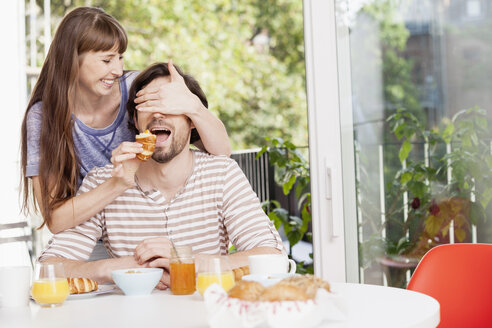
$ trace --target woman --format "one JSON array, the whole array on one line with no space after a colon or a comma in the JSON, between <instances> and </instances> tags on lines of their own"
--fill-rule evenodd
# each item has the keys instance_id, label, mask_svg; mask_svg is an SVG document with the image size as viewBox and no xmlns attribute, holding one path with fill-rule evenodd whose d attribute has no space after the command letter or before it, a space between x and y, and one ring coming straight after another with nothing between
<instances>
[{"instance_id":1,"label":"woman","mask_svg":"<svg viewBox=\"0 0 492 328\"><path fill-rule=\"evenodd\" d=\"M24 188L23 207L27 211L29 195L34 194L34 209L38 203L46 225L54 233L76 226L99 212L120 194L134 183L121 172L121 161L134 157L143 150L140 144L135 142L135 135L128 127L128 119L125 108L129 88L137 72L123 72L123 55L127 46L127 37L123 28L114 18L98 8L80 7L67 14L59 25L29 102L22 126L22 176ZM182 81L175 81L171 93L164 95L164 90L142 90L137 99L141 110L175 114L184 114L190 117L203 143L195 144L211 153L229 155L230 148L226 130L222 122L203 106L196 96L191 93ZM114 165L113 178L92 191L77 196L76 192L83 178L93 167L106 165L111 161ZM162 99L171 105L164 107Z\"/></svg>"}]
</instances>

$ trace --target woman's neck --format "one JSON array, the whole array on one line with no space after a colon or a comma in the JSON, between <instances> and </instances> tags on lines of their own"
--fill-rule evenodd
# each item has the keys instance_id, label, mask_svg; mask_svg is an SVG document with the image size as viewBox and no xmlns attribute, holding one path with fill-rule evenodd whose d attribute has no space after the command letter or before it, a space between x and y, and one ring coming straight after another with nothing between
<instances>
[{"instance_id":1,"label":"woman's neck","mask_svg":"<svg viewBox=\"0 0 492 328\"><path fill-rule=\"evenodd\" d=\"M119 85L115 85L112 89L111 93L105 96L97 96L88 92L81 88L77 91L77 96L75 100L74 115L86 125L93 128L104 128L113 122L117 115L119 110L121 99L121 94Z\"/></svg>"}]
</instances>

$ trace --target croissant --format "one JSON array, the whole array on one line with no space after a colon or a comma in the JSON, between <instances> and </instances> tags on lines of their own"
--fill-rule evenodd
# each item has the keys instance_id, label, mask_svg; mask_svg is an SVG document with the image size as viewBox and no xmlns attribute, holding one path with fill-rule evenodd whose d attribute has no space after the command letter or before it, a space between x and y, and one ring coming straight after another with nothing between
<instances>
[{"instance_id":1,"label":"croissant","mask_svg":"<svg viewBox=\"0 0 492 328\"><path fill-rule=\"evenodd\" d=\"M95 281L91 279L87 278L67 278L69 286L70 292L70 294L77 294L89 292L93 291L98 289L98 283Z\"/></svg>"},{"instance_id":2,"label":"croissant","mask_svg":"<svg viewBox=\"0 0 492 328\"><path fill-rule=\"evenodd\" d=\"M241 278L246 275L249 275L249 266L244 266L242 267L234 268L233 270L234 278L236 282L243 279Z\"/></svg>"},{"instance_id":3,"label":"croissant","mask_svg":"<svg viewBox=\"0 0 492 328\"><path fill-rule=\"evenodd\" d=\"M136 136L136 141L142 144L144 150L141 153L137 154L137 158L143 161L145 161L149 159L152 155L155 149L156 137L156 135L152 134L149 130L145 130L145 132L141 133L140 134Z\"/></svg>"}]
</instances>

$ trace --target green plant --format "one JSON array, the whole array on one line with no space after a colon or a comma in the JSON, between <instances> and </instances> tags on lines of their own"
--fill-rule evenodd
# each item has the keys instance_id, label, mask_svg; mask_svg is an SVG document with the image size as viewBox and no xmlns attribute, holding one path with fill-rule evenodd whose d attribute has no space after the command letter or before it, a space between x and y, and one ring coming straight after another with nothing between
<instances>
[{"instance_id":1,"label":"green plant","mask_svg":"<svg viewBox=\"0 0 492 328\"><path fill-rule=\"evenodd\" d=\"M426 129L412 113L401 109L387 119L392 132L401 143L398 155L402 168L397 171L388 189L387 199L391 200L386 210L386 222L384 227L387 231L387 237L385 241L386 255L407 255L419 258L432 247L448 241L451 222L453 222L456 241L463 242L470 238L471 225L475 225L486 218L485 212L492 198L492 159L490 143L491 137L485 110L476 107L458 112L451 120L447 119L441 128ZM428 145L428 159L411 157L414 146L419 143ZM402 197L404 193L408 193L408 202L403 204ZM402 219L404 210L407 214L406 220Z\"/></svg>"},{"instance_id":2,"label":"green plant","mask_svg":"<svg viewBox=\"0 0 492 328\"><path fill-rule=\"evenodd\" d=\"M311 203L309 178L309 165L297 147L289 141L285 141L280 138L272 138L266 137L267 144L261 149L257 155L257 159L264 153L268 151L270 164L275 167L275 180L278 185L282 187L284 195L288 195L292 192L294 187L296 196L298 209L300 210L301 217L291 214L287 209L283 208L278 200L270 200L266 201L262 204L263 208L278 230L282 226L290 245L289 254L292 258L292 247L305 237L312 243L312 234L307 232L309 224L311 221ZM313 266L301 262L297 264L297 272L302 273L313 273Z\"/></svg>"}]
</instances>

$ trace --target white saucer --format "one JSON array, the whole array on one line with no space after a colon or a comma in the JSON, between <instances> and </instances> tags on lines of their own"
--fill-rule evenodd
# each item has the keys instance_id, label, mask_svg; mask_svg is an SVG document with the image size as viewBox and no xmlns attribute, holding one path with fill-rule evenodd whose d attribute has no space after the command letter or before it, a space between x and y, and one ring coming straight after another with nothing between
<instances>
[{"instance_id":1,"label":"white saucer","mask_svg":"<svg viewBox=\"0 0 492 328\"><path fill-rule=\"evenodd\" d=\"M272 285L278 282L287 277L292 276L295 274L287 273L283 273L285 274L276 274L262 275L258 275L252 274L243 276L241 280L260 282L263 286L267 287Z\"/></svg>"}]
</instances>

